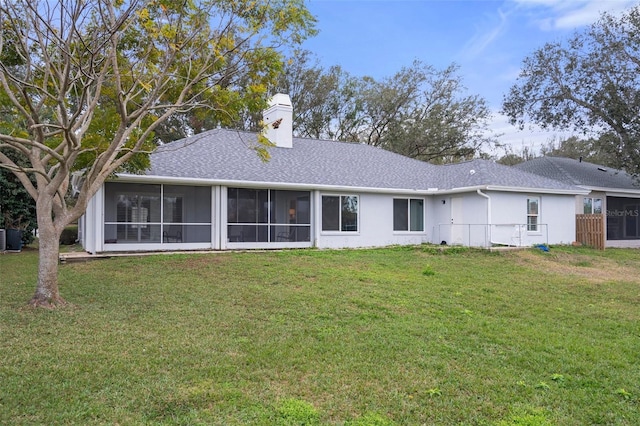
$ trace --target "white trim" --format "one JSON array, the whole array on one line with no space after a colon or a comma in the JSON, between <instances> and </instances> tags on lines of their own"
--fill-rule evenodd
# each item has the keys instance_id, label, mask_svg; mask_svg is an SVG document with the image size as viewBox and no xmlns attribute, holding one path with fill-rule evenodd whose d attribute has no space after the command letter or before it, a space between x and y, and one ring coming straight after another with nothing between
<instances>
[{"instance_id":1,"label":"white trim","mask_svg":"<svg viewBox=\"0 0 640 426\"><path fill-rule=\"evenodd\" d=\"M392 197L392 224L391 222L392 233L395 235L423 235L427 233L426 218L426 210L427 200L423 197L403 197L397 196L399 197ZM407 200L407 230L395 230L395 208L394 201L396 200ZM420 200L423 202L422 209L422 223L423 231L417 231L411 230L411 200Z\"/></svg>"},{"instance_id":2,"label":"white trim","mask_svg":"<svg viewBox=\"0 0 640 426\"><path fill-rule=\"evenodd\" d=\"M600 187L584 185L576 185L578 186L594 192L602 192L614 194L625 194L629 195L634 194L640 197L640 188L636 189L629 189L610 187Z\"/></svg>"},{"instance_id":3,"label":"white trim","mask_svg":"<svg viewBox=\"0 0 640 426\"><path fill-rule=\"evenodd\" d=\"M475 187L472 189L481 189L493 191L502 191L507 192L526 193L547 194L570 195L585 195L590 193L584 190L568 190L543 188L525 187L512 187L498 186L488 185L484 187Z\"/></svg>"},{"instance_id":4,"label":"white trim","mask_svg":"<svg viewBox=\"0 0 640 426\"><path fill-rule=\"evenodd\" d=\"M321 193L321 204L323 197L337 197L339 201L339 213L338 222L339 230L328 230L326 231L322 229L322 205L320 205L320 219L319 226L321 235L336 236L340 236L351 235L355 236L360 235L361 229L361 210L360 195L351 193ZM356 227L355 231L342 230L342 197L357 197Z\"/></svg>"},{"instance_id":5,"label":"white trim","mask_svg":"<svg viewBox=\"0 0 640 426\"><path fill-rule=\"evenodd\" d=\"M104 243L102 252L138 251L177 251L182 250L186 251L191 250L211 250L211 243L143 243L139 244L129 243L118 243L114 244L108 243Z\"/></svg>"},{"instance_id":6,"label":"white trim","mask_svg":"<svg viewBox=\"0 0 640 426\"><path fill-rule=\"evenodd\" d=\"M301 190L311 191L314 190L327 191L350 192L397 193L420 194L425 195L436 194L439 190L432 188L426 190L410 188L389 188L363 187L339 185L331 185L279 182L234 180L211 179L189 178L181 178L158 176L137 175L119 174L116 182L137 183L156 183L189 185L208 186L218 185L230 187L244 188L251 189L255 188L276 189Z\"/></svg>"},{"instance_id":7,"label":"white trim","mask_svg":"<svg viewBox=\"0 0 640 426\"><path fill-rule=\"evenodd\" d=\"M316 190L311 192L315 195L313 195L314 203L313 210L315 214L315 222L311 225L313 226L314 242L313 246L318 247L322 235L321 228L322 227L321 222L322 217L321 216L321 203L322 195L320 191Z\"/></svg>"},{"instance_id":8,"label":"white trim","mask_svg":"<svg viewBox=\"0 0 640 426\"><path fill-rule=\"evenodd\" d=\"M526 225L527 229L526 230L528 235L542 235L542 232L540 228L541 218L541 213L542 207L541 205L542 201L542 197L535 195L527 195L526 214ZM529 214L529 208L530 200L536 200L537 210L535 214ZM535 230L530 230L529 217L534 217L535 215L536 219Z\"/></svg>"},{"instance_id":9,"label":"white trim","mask_svg":"<svg viewBox=\"0 0 640 426\"><path fill-rule=\"evenodd\" d=\"M280 182L233 180L192 178L185 178L141 175L119 174L118 178L124 182L143 183L187 184L204 186L213 185L218 185L231 187L252 188L293 189L346 192L380 193L393 194L406 194L433 195L454 194L466 192L476 192L478 189L492 191L557 194L564 195L587 195L590 190L570 189L558 189L527 187L514 187L487 185L482 185L450 189L427 188L429 189L367 187L340 185L312 184ZM637 195L640 197L640 190Z\"/></svg>"},{"instance_id":10,"label":"white trim","mask_svg":"<svg viewBox=\"0 0 640 426\"><path fill-rule=\"evenodd\" d=\"M308 248L312 247L311 241L307 241L303 242L228 242L226 248L234 250L253 249L261 249L265 250L272 249L300 248Z\"/></svg>"},{"instance_id":11,"label":"white trim","mask_svg":"<svg viewBox=\"0 0 640 426\"><path fill-rule=\"evenodd\" d=\"M212 248L217 250L221 249L221 236L220 238L221 230L221 217L220 186L212 186L211 189L212 192L211 197L212 206L211 207L212 220L211 229L212 234L211 237L211 244Z\"/></svg>"},{"instance_id":12,"label":"white trim","mask_svg":"<svg viewBox=\"0 0 640 426\"><path fill-rule=\"evenodd\" d=\"M636 193L616 192L606 192L605 195L607 196L619 198L640 198L640 193Z\"/></svg>"}]
</instances>

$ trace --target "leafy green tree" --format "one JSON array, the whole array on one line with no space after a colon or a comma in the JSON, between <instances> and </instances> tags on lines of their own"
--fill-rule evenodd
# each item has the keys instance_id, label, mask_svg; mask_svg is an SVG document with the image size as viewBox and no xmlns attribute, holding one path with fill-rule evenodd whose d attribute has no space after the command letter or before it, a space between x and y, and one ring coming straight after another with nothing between
<instances>
[{"instance_id":1,"label":"leafy green tree","mask_svg":"<svg viewBox=\"0 0 640 426\"><path fill-rule=\"evenodd\" d=\"M530 147L524 146L519 150L515 150L511 147L506 147L506 153L502 156L497 159L496 162L503 165L512 166L537 157L538 156Z\"/></svg>"},{"instance_id":2,"label":"leafy green tree","mask_svg":"<svg viewBox=\"0 0 640 426\"><path fill-rule=\"evenodd\" d=\"M265 107L267 92L282 68L282 56L277 49L289 45L297 45L315 32L313 19L301 0L194 0L190 1L156 0L111 1L107 0L67 1L30 1L9 0L0 3L0 165L12 172L35 201L39 234L39 267L37 284L31 305L49 307L66 303L59 293L58 276L59 238L64 228L81 216L91 198L110 175L121 170L137 171L146 167L157 129L163 123L186 112L202 109L219 122L232 122L244 109ZM83 182L73 204L66 197L73 171L82 171ZM5 154L8 149L22 154L26 160L24 166Z\"/></svg>"},{"instance_id":3,"label":"leafy green tree","mask_svg":"<svg viewBox=\"0 0 640 426\"><path fill-rule=\"evenodd\" d=\"M37 221L34 201L21 183L13 173L6 169L0 168L0 228L19 229L23 231L22 236L23 244L30 244L34 239L33 232L37 225ZM25 165L25 160L20 155L14 152L8 150L4 154L10 157L15 163Z\"/></svg>"},{"instance_id":4,"label":"leafy green tree","mask_svg":"<svg viewBox=\"0 0 640 426\"><path fill-rule=\"evenodd\" d=\"M337 66L325 70L314 61L310 53L302 51L297 53L288 63L279 83L278 90L289 93L295 106L294 131L298 136L331 139L369 144L423 160L439 163L457 161L478 155L481 147L495 142L492 137L487 137L488 122L491 114L484 100L478 96L467 95L456 66L451 66L441 71L417 61L388 78L378 81L370 77L354 78Z\"/></svg>"},{"instance_id":5,"label":"leafy green tree","mask_svg":"<svg viewBox=\"0 0 640 426\"><path fill-rule=\"evenodd\" d=\"M548 43L525 59L518 80L503 99L503 112L510 117L512 124L518 124L522 127L528 122L539 124L544 128L573 129L591 136L597 141L598 149L616 162L615 166L637 175L640 171L640 56L640 6L636 6L618 18L606 13L586 31L577 32L566 42Z\"/></svg>"},{"instance_id":6,"label":"leafy green tree","mask_svg":"<svg viewBox=\"0 0 640 426\"><path fill-rule=\"evenodd\" d=\"M543 156L560 157L564 157L576 159L582 159L591 163L604 165L608 167L617 167L617 158L609 153L602 149L602 146L607 146L608 142L603 142L602 139L583 139L573 136L566 139L551 141L546 145L542 145L540 153Z\"/></svg>"},{"instance_id":7,"label":"leafy green tree","mask_svg":"<svg viewBox=\"0 0 640 426\"><path fill-rule=\"evenodd\" d=\"M378 145L407 156L435 163L447 163L469 159L479 154L482 147L495 143L493 137L489 135L488 126L491 116L491 112L484 99L477 95L467 95L461 78L457 73L459 67L452 65L442 71L417 62L410 67L404 69L385 82L383 87L375 92L379 94L376 99L369 102L377 108L373 137Z\"/></svg>"},{"instance_id":8,"label":"leafy green tree","mask_svg":"<svg viewBox=\"0 0 640 426\"><path fill-rule=\"evenodd\" d=\"M289 94L294 106L293 128L296 136L323 139L358 142L357 127L358 119L361 115L362 82L351 76L339 66L333 66L326 70L320 66L310 51L296 51L288 61L279 79L276 91Z\"/></svg>"}]
</instances>

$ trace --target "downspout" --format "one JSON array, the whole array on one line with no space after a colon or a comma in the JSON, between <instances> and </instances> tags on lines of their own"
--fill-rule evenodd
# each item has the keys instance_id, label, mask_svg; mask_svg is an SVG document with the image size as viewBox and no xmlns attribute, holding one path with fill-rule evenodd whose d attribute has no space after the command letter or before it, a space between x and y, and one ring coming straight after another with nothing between
<instances>
[{"instance_id":1,"label":"downspout","mask_svg":"<svg viewBox=\"0 0 640 426\"><path fill-rule=\"evenodd\" d=\"M321 201L320 191L316 190L310 191L313 195L313 216L311 222L312 222L313 236L312 247L318 248L320 243L321 215L320 207Z\"/></svg>"},{"instance_id":2,"label":"downspout","mask_svg":"<svg viewBox=\"0 0 640 426\"><path fill-rule=\"evenodd\" d=\"M491 224L492 226L491 219L491 200L490 196L484 193L479 189L477 189L477 194L481 196L482 197L487 199L487 229L488 243L487 248L491 246Z\"/></svg>"}]
</instances>

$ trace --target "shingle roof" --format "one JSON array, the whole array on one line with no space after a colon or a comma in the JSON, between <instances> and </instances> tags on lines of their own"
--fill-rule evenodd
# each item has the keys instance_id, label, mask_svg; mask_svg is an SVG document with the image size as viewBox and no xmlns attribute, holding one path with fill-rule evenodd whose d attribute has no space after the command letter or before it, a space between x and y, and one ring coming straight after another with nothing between
<instances>
[{"instance_id":1,"label":"shingle roof","mask_svg":"<svg viewBox=\"0 0 640 426\"><path fill-rule=\"evenodd\" d=\"M568 158L560 157L539 157L514 166L516 169L533 173L570 184L591 188L603 188L629 190L640 190L640 185L632 176L621 170L610 168L600 165Z\"/></svg>"},{"instance_id":2,"label":"shingle roof","mask_svg":"<svg viewBox=\"0 0 640 426\"><path fill-rule=\"evenodd\" d=\"M427 190L431 188L442 190L485 186L534 188L565 191L580 191L576 186L521 171L486 160L477 160L453 165L439 166L410 158L368 145L302 138L293 138L293 148L269 147L270 161L262 162L254 151L248 148L256 145L258 136L254 133L221 129L216 129L161 146L151 156L151 167L146 175L173 178L200 179L215 181L235 181L279 183L288 184L410 190Z\"/></svg>"},{"instance_id":3,"label":"shingle roof","mask_svg":"<svg viewBox=\"0 0 640 426\"><path fill-rule=\"evenodd\" d=\"M164 145L151 155L151 168L147 174L160 176L220 180L300 184L418 190L435 186L438 178L438 167L371 146L360 144L298 138L293 138L293 148L269 147L270 161L262 162L254 151L248 148L257 144L256 133L216 129Z\"/></svg>"},{"instance_id":4,"label":"shingle roof","mask_svg":"<svg viewBox=\"0 0 640 426\"><path fill-rule=\"evenodd\" d=\"M442 174L441 187L447 189L482 186L487 186L511 188L535 189L535 188L566 191L578 189L573 185L526 172L519 170L487 160L476 159L471 161L460 163L441 166L442 170Z\"/></svg>"}]
</instances>

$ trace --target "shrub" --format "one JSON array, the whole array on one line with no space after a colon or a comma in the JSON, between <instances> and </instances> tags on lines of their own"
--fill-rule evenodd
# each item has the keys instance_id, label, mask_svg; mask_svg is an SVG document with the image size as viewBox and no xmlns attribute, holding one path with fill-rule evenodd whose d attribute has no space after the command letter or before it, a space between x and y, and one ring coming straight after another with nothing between
<instances>
[{"instance_id":1,"label":"shrub","mask_svg":"<svg viewBox=\"0 0 640 426\"><path fill-rule=\"evenodd\" d=\"M60 244L65 245L72 245L76 243L78 239L78 225L70 225L65 228L62 233L60 239Z\"/></svg>"}]
</instances>

